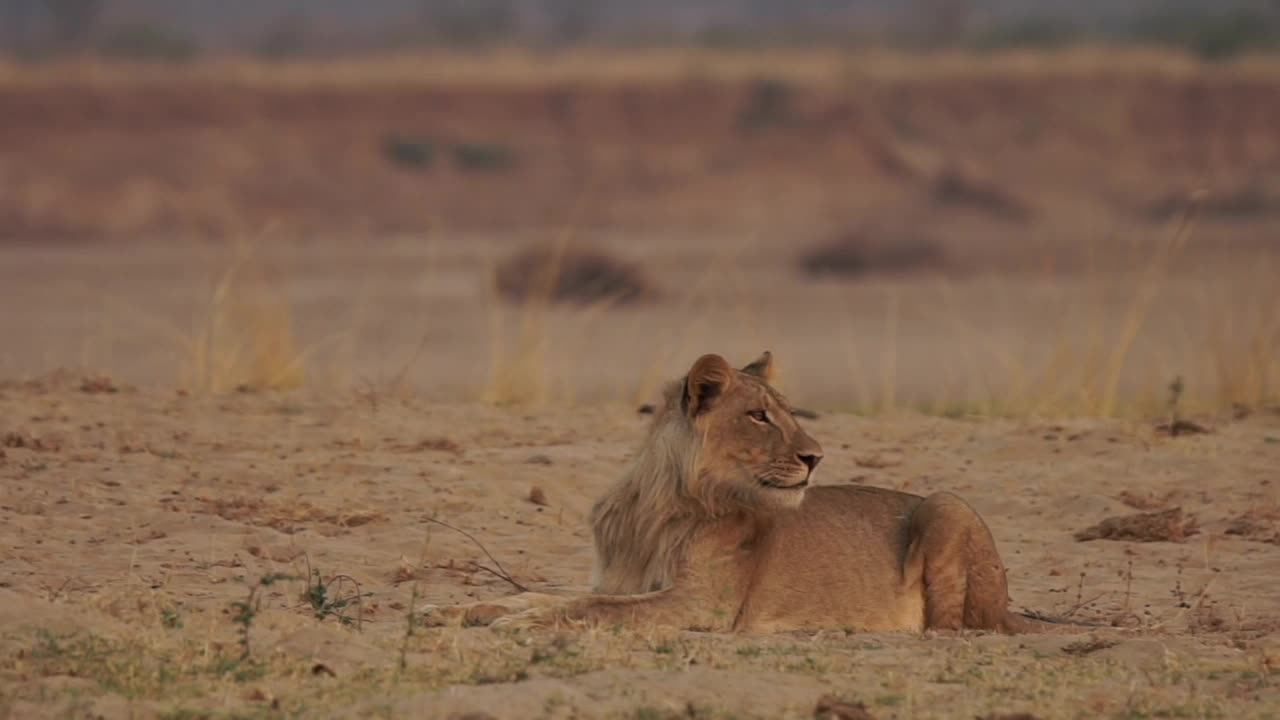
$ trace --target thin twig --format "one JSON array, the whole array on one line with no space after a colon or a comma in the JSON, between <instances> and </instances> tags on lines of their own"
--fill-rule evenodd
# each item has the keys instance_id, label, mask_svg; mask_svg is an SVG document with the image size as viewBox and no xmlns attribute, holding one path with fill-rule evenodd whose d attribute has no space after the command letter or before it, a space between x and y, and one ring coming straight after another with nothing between
<instances>
[{"instance_id":1,"label":"thin twig","mask_svg":"<svg viewBox=\"0 0 1280 720\"><path fill-rule=\"evenodd\" d=\"M1161 629L1172 624L1181 622L1184 616L1190 611L1197 610L1202 606L1217 578L1212 576L1205 584L1201 590L1197 595L1195 601L1186 607L1179 610L1172 619L1159 621L1152 626L1152 629Z\"/></svg>"},{"instance_id":2,"label":"thin twig","mask_svg":"<svg viewBox=\"0 0 1280 720\"><path fill-rule=\"evenodd\" d=\"M1112 593L1108 592L1102 592L1088 598L1081 600L1064 612L1064 617L1072 617L1083 608L1092 604Z\"/></svg>"},{"instance_id":3,"label":"thin twig","mask_svg":"<svg viewBox=\"0 0 1280 720\"><path fill-rule=\"evenodd\" d=\"M415 365L426 349L430 338L430 331L424 331L420 339L418 344L408 360L399 371L387 385L388 390L393 392L398 391L412 366Z\"/></svg>"},{"instance_id":4,"label":"thin twig","mask_svg":"<svg viewBox=\"0 0 1280 720\"><path fill-rule=\"evenodd\" d=\"M418 597L419 583L415 580L408 609L406 620L407 622L406 631L402 641L399 657L399 671L402 672L406 670L407 666L407 654L410 641L414 634L416 626L416 621L415 610Z\"/></svg>"},{"instance_id":5,"label":"thin twig","mask_svg":"<svg viewBox=\"0 0 1280 720\"><path fill-rule=\"evenodd\" d=\"M528 590L510 577L500 572L479 563L473 561L471 564L474 570L483 571L511 583L522 592L526 592Z\"/></svg>"},{"instance_id":6,"label":"thin twig","mask_svg":"<svg viewBox=\"0 0 1280 720\"><path fill-rule=\"evenodd\" d=\"M355 594L353 598L337 599L331 604L337 605L337 615L343 624L350 623L344 613L346 603L354 600L357 608L356 617L356 625L357 631L362 630L363 607L361 587L358 581L346 574L341 574L331 577L326 587L326 594L330 586L340 587L340 582L347 581L355 586Z\"/></svg>"},{"instance_id":7,"label":"thin twig","mask_svg":"<svg viewBox=\"0 0 1280 720\"><path fill-rule=\"evenodd\" d=\"M425 518L429 522L434 523L461 534L473 543L487 556L497 569L495 570L473 562L472 564L478 569L486 571L507 582L521 592L529 592L528 588L514 579L505 570L500 563L487 549L482 543L469 533L461 529L434 518Z\"/></svg>"}]
</instances>

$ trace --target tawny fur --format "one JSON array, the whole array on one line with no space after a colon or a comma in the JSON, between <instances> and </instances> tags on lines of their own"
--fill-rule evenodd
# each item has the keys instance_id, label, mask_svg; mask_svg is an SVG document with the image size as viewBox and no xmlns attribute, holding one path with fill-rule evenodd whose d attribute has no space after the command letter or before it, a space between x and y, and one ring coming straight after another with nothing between
<instances>
[{"instance_id":1,"label":"tawny fur","mask_svg":"<svg viewBox=\"0 0 1280 720\"><path fill-rule=\"evenodd\" d=\"M594 594L573 599L533 593L458 608L472 624L541 625L565 621L663 625L681 628L756 633L828 628L875 631L975 629L1014 632L1055 630L1060 626L1009 613L1005 570L986 523L963 500L945 492L926 497L865 486L808 486L822 449L797 423L785 398L771 387L772 362L769 353L739 371L714 354L700 358L687 375L670 386L637 457L620 481L595 504L591 514L596 554Z\"/></svg>"}]
</instances>

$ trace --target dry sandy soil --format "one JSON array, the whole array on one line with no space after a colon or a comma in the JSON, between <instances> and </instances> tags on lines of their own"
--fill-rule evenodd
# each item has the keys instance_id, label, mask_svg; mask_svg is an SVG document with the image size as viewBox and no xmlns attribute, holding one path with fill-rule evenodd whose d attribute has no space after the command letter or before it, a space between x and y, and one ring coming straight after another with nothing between
<instances>
[{"instance_id":1,"label":"dry sandy soil","mask_svg":"<svg viewBox=\"0 0 1280 720\"><path fill-rule=\"evenodd\" d=\"M1280 475L1280 417L1271 411L1216 425L1210 433L1169 437L1143 425L1083 420L1058 424L825 414L808 425L828 451L821 482L960 492L988 519L1008 564L1013 605L1108 626L1076 637L866 635L839 630L768 637L737 637L652 630L527 633L410 624L417 606L501 597L513 588L476 566L501 567L530 588L583 589L592 559L584 513L639 443L646 420L629 407L534 411L430 403L403 397L242 394L207 400L61 373L0 386L0 599L0 713L10 717L444 717L467 712L500 717L809 717L825 693L865 704L873 717L972 717L989 713L1031 712L1041 717L1268 717L1280 702ZM1197 518L1199 531L1170 542L1076 541L1072 534L1113 516L1176 506ZM492 558L461 534L431 522L432 517L475 535ZM365 597L344 607L357 585ZM252 618L240 607L252 595ZM537 487L545 505L529 501Z\"/></svg>"}]
</instances>

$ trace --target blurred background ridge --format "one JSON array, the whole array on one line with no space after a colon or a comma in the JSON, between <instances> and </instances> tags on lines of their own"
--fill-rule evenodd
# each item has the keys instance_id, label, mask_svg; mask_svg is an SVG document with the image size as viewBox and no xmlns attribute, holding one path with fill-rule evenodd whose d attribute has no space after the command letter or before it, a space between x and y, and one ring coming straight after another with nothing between
<instances>
[{"instance_id":1,"label":"blurred background ridge","mask_svg":"<svg viewBox=\"0 0 1280 720\"><path fill-rule=\"evenodd\" d=\"M634 3L580 0L444 0L345 2L161 2L157 0L0 0L0 279L16 302L0 312L1 374L26 375L65 366L190 390L394 387L448 399L503 403L644 402L699 354L714 350L745 359L773 348L797 403L847 410L980 414L1166 415L1175 384L1179 408L1221 413L1274 404L1280 384L1280 287L1274 282L1280 221L1280 4L1274 2L750 1Z\"/></svg>"}]
</instances>

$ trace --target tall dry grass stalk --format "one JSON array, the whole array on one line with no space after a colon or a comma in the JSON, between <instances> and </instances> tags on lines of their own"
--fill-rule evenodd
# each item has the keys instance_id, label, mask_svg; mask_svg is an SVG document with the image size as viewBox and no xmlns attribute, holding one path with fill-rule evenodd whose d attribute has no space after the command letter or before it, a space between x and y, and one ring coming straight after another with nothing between
<instances>
[{"instance_id":1,"label":"tall dry grass stalk","mask_svg":"<svg viewBox=\"0 0 1280 720\"><path fill-rule=\"evenodd\" d=\"M121 306L122 314L134 323L150 327L178 350L177 377L180 389L197 394L218 394L236 391L285 391L301 387L307 382L309 362L325 347L345 334L336 332L306 347L301 347L297 340L293 308L284 290L269 279L249 242L238 246L234 257L210 289L208 297L200 303L187 328L138 307L125 306L118 299L108 298L108 302Z\"/></svg>"},{"instance_id":2,"label":"tall dry grass stalk","mask_svg":"<svg viewBox=\"0 0 1280 720\"><path fill-rule=\"evenodd\" d=\"M709 293L712 280L717 277L736 278L731 249L723 249L707 263L703 271L680 294L682 300L670 316L679 320L670 331L654 337L649 345L650 359L645 365L638 382L627 379L625 385L631 389L622 391L621 396L630 405L652 402L660 397L663 386L673 378L673 369L685 364L691 364L696 357L712 350L699 341L711 319L709 309ZM742 286L735 304L739 318L748 333L752 333L750 320L755 315L746 288ZM767 341L761 336L752 334L753 342L763 346Z\"/></svg>"},{"instance_id":3,"label":"tall dry grass stalk","mask_svg":"<svg viewBox=\"0 0 1280 720\"><path fill-rule=\"evenodd\" d=\"M865 415L908 410L931 414L1018 417L1156 417L1167 408L1169 383L1182 378L1181 406L1186 412L1208 413L1280 403L1280 283L1275 283L1276 263L1262 258L1250 271L1221 276L1205 268L1180 267L1193 238L1194 205L1154 242L1135 244L1137 271L1092 268L1085 282L1041 294L1024 287L1021 294L1008 292L1007 281L996 281L997 306L1009 309L1036 302L1030 322L1043 317L1054 341L1047 345L1017 336L1018 325L986 327L989 319L958 308L972 308L950 280L938 278L935 296L913 298L943 329L931 342L937 349L926 365L932 365L927 384L901 389L899 326L903 312L897 295L886 296L880 346L859 348L849 322L840 325L838 339L844 349L848 384L832 394L853 398L848 408ZM1034 337L1045 337L1044 327L1036 327Z\"/></svg>"},{"instance_id":4,"label":"tall dry grass stalk","mask_svg":"<svg viewBox=\"0 0 1280 720\"><path fill-rule=\"evenodd\" d=\"M203 314L193 325L191 333L183 341L185 363L180 378L183 386L196 391L217 394L239 389L268 390L287 390L302 387L306 378L306 360L310 353L299 350L294 333L292 307L279 292L270 288L242 258L229 268L216 285Z\"/></svg>"},{"instance_id":5,"label":"tall dry grass stalk","mask_svg":"<svg viewBox=\"0 0 1280 720\"><path fill-rule=\"evenodd\" d=\"M550 315L553 296L563 260L573 236L572 230L559 233L553 245L550 258L541 268L532 293L525 299L519 308L513 348L507 348L508 324L502 298L497 287L497 270L492 267L488 273L488 287L490 355L489 379L481 395L482 402L495 405L542 404L552 401L553 392L548 363L551 341Z\"/></svg>"}]
</instances>

